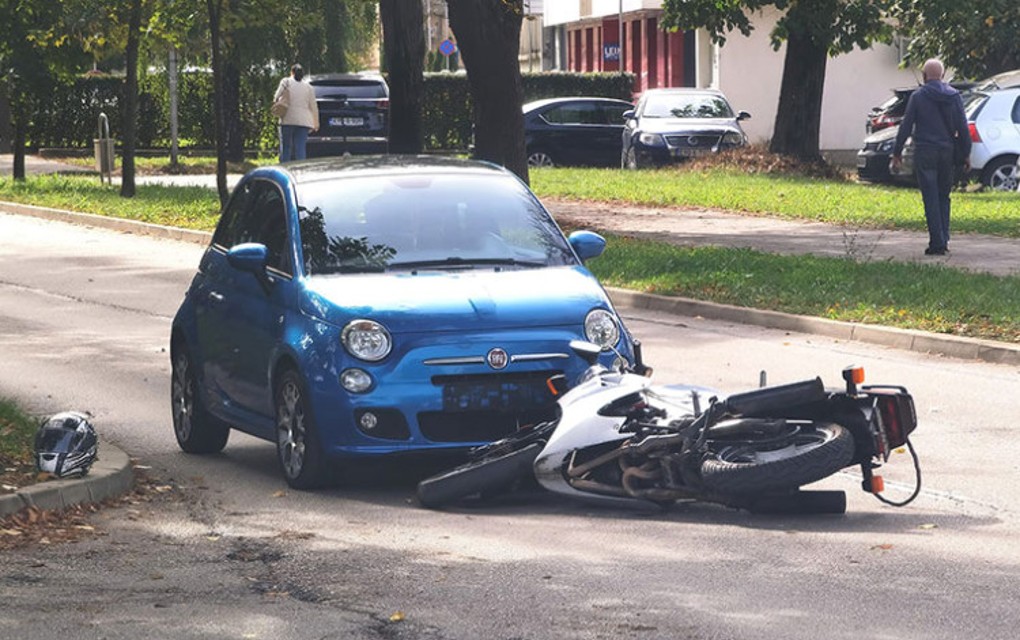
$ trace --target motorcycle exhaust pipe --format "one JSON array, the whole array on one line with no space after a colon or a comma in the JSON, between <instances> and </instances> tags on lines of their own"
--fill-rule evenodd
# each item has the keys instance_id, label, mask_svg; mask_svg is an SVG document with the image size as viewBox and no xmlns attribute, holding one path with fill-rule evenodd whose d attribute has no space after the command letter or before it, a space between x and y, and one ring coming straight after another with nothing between
<instances>
[{"instance_id":1,"label":"motorcycle exhaust pipe","mask_svg":"<svg viewBox=\"0 0 1020 640\"><path fill-rule=\"evenodd\" d=\"M732 414L747 416L767 416L781 410L787 410L792 407L824 401L827 397L821 378L817 377L811 380L757 389L732 395L726 398L723 404L725 410Z\"/></svg>"}]
</instances>

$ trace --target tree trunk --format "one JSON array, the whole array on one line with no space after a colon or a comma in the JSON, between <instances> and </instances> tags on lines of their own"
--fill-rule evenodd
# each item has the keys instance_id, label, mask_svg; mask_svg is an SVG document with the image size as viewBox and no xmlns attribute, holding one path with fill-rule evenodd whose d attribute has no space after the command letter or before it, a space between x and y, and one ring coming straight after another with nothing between
<instances>
[{"instance_id":1,"label":"tree trunk","mask_svg":"<svg viewBox=\"0 0 1020 640\"><path fill-rule=\"evenodd\" d=\"M817 42L813 35L791 30L788 36L780 98L770 148L773 153L791 155L806 160L820 160L820 139L821 109L828 52L826 44Z\"/></svg>"},{"instance_id":2,"label":"tree trunk","mask_svg":"<svg viewBox=\"0 0 1020 640\"><path fill-rule=\"evenodd\" d=\"M238 66L231 56L223 56L224 60L222 89L224 113L226 160L238 163L244 161L244 144L240 102L240 94L241 74Z\"/></svg>"},{"instance_id":3,"label":"tree trunk","mask_svg":"<svg viewBox=\"0 0 1020 640\"><path fill-rule=\"evenodd\" d=\"M224 118L222 80L221 25L222 0L206 0L208 10L213 74L214 114L214 132L217 159L216 178L217 189L221 205L225 205L229 196L226 179L227 172L226 153L224 134Z\"/></svg>"},{"instance_id":4,"label":"tree trunk","mask_svg":"<svg viewBox=\"0 0 1020 640\"><path fill-rule=\"evenodd\" d=\"M401 154L417 154L423 151L423 116L424 88L423 73L425 50L423 27L423 10L421 0L380 0L380 14L382 23L384 52L389 77L390 97L389 119L390 123L389 142L389 152Z\"/></svg>"},{"instance_id":5,"label":"tree trunk","mask_svg":"<svg viewBox=\"0 0 1020 640\"><path fill-rule=\"evenodd\" d=\"M346 56L346 52L349 44L347 40L348 35L344 26L350 19L349 12L346 2L339 0L328 0L323 7L324 30L326 42L326 49L323 60L324 67L323 71L345 73L349 72ZM382 7L385 3L381 2L380 13L385 12Z\"/></svg>"},{"instance_id":6,"label":"tree trunk","mask_svg":"<svg viewBox=\"0 0 1020 640\"><path fill-rule=\"evenodd\" d=\"M474 157L503 165L528 183L528 172L523 127L523 90L518 56L523 12L522 0L448 0L450 26L455 35L467 73L474 106L475 144Z\"/></svg>"},{"instance_id":7,"label":"tree trunk","mask_svg":"<svg viewBox=\"0 0 1020 640\"><path fill-rule=\"evenodd\" d=\"M139 94L138 65L142 11L142 0L133 0L130 7L127 42L125 54L126 65L125 95L122 127L123 145L122 177L120 195L126 198L134 197L136 192L135 175L135 156L137 132Z\"/></svg>"},{"instance_id":8,"label":"tree trunk","mask_svg":"<svg viewBox=\"0 0 1020 640\"><path fill-rule=\"evenodd\" d=\"M17 180L24 181L26 178L25 157L26 136L26 125L23 117L19 116L15 116L13 124L13 156L12 179Z\"/></svg>"}]
</instances>

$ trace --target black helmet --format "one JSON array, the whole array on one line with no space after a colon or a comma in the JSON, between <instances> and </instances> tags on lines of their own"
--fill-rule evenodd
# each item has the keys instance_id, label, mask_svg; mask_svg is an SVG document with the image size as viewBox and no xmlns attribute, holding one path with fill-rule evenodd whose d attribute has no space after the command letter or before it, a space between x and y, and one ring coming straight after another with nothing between
<instances>
[{"instance_id":1,"label":"black helmet","mask_svg":"<svg viewBox=\"0 0 1020 640\"><path fill-rule=\"evenodd\" d=\"M89 420L90 414L70 411L53 415L41 425L36 435L35 444L36 464L39 471L51 474L59 478L85 475L97 457L97 435Z\"/></svg>"}]
</instances>

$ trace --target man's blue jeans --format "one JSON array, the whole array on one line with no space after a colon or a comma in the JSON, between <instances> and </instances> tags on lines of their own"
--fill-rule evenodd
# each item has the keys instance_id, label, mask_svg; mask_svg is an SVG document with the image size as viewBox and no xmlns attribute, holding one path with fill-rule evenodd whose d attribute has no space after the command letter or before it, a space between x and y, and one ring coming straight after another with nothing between
<instances>
[{"instance_id":1,"label":"man's blue jeans","mask_svg":"<svg viewBox=\"0 0 1020 640\"><path fill-rule=\"evenodd\" d=\"M914 153L915 174L922 197L929 236L929 248L933 250L943 250L947 248L950 235L950 194L954 180L953 149L918 144Z\"/></svg>"},{"instance_id":2,"label":"man's blue jeans","mask_svg":"<svg viewBox=\"0 0 1020 640\"><path fill-rule=\"evenodd\" d=\"M294 125L280 125L280 162L286 162L290 160L300 160L306 158L306 144L310 129L306 127Z\"/></svg>"}]
</instances>

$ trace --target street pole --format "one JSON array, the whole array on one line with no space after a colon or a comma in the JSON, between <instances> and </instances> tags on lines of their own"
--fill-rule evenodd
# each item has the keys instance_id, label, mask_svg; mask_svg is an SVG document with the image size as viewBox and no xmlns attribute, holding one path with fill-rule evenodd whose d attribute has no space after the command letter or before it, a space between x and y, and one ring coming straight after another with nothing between
<instances>
[{"instance_id":1,"label":"street pole","mask_svg":"<svg viewBox=\"0 0 1020 640\"><path fill-rule=\"evenodd\" d=\"M176 166L178 163L178 83L177 56L175 47L171 47L169 52L168 69L168 88L169 98L170 136L171 140L170 159L171 166Z\"/></svg>"},{"instance_id":2,"label":"street pole","mask_svg":"<svg viewBox=\"0 0 1020 640\"><path fill-rule=\"evenodd\" d=\"M618 36L619 60L618 64L620 73L622 76L625 72L624 59L624 37L623 14L623 0L619 0L618 17Z\"/></svg>"}]
</instances>

